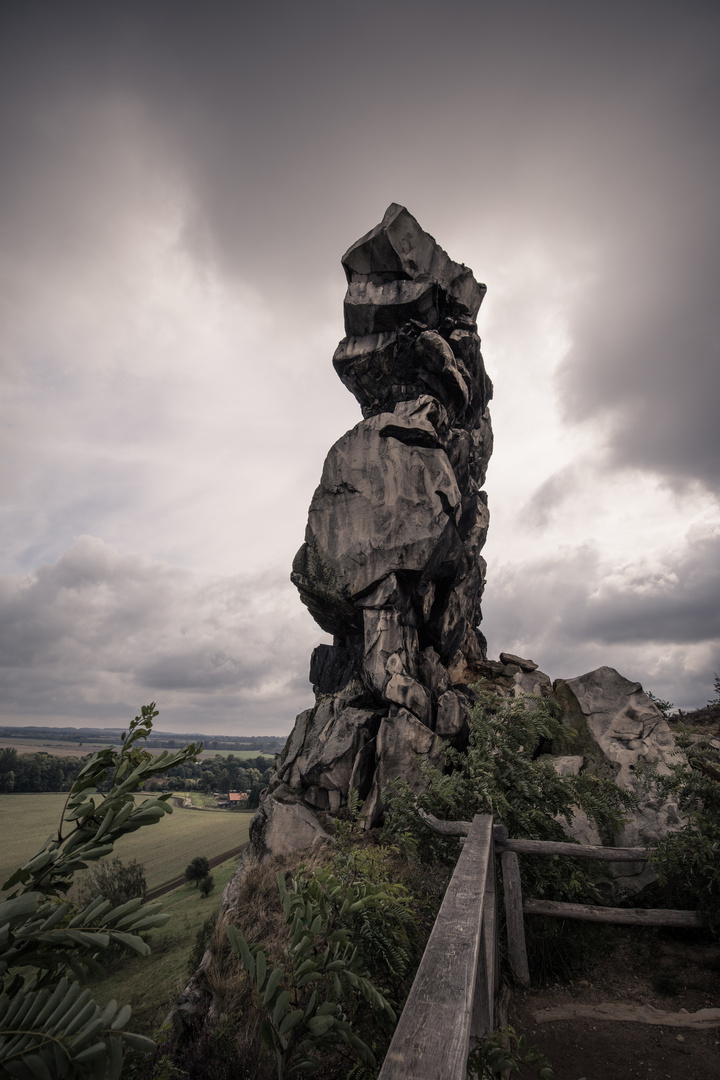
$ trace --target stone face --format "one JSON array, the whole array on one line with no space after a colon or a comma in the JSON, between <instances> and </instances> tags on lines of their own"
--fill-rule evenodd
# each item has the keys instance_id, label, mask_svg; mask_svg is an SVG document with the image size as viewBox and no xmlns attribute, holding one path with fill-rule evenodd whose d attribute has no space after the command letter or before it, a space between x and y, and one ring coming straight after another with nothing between
<instances>
[{"instance_id":1,"label":"stone face","mask_svg":"<svg viewBox=\"0 0 720 1080\"><path fill-rule=\"evenodd\" d=\"M363 419L331 447L309 509L305 541L293 561L292 579L315 621L335 640L314 650L310 675L317 699L315 708L301 715L272 776L255 847L275 834L276 811L271 804L293 808L293 836L311 836L308 817L341 810L352 787L359 791L370 826L382 818L384 784L401 777L417 787L424 782L416 762L427 757L442 767L442 739L463 746L471 701L454 675L485 659L485 639L478 629L486 566L480 554L487 534L488 512L482 486L493 443L488 407L493 387L485 372L475 320L485 291L468 268L454 261L401 205L392 204L379 224L348 249L342 260L348 284L344 305L346 335L335 352L333 367L361 406Z\"/></svg>"},{"instance_id":2,"label":"stone face","mask_svg":"<svg viewBox=\"0 0 720 1080\"><path fill-rule=\"evenodd\" d=\"M640 684L626 679L613 668L602 667L577 678L555 681L555 694L562 706L562 719L579 733L571 745L574 751L584 753L584 767L613 779L618 786L636 795L639 806L615 841L618 846L651 846L682 823L675 802L660 803L646 790L638 777L642 767L650 767L667 774L670 764L677 760L674 736L661 712L643 691ZM641 884L653 876L650 868L644 872Z\"/></svg>"}]
</instances>

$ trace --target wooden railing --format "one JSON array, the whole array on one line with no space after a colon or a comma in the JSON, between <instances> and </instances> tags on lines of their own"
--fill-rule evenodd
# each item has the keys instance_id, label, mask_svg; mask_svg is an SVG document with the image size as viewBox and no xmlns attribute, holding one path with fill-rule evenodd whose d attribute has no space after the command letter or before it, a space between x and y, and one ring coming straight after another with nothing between
<instances>
[{"instance_id":1,"label":"wooden railing","mask_svg":"<svg viewBox=\"0 0 720 1080\"><path fill-rule=\"evenodd\" d=\"M377 1080L464 1080L471 1039L478 1039L494 1028L494 1006L499 985L495 877L495 854L501 857L510 967L515 981L527 986L530 980L525 943L524 915L535 914L620 924L700 927L698 912L661 909L622 909L522 898L518 854L560 855L614 862L645 862L652 852L644 848L615 848L570 843L511 839L504 825L494 825L491 815L476 815L473 821L444 822L420 810L420 815L438 834L460 836L463 847L392 1041Z\"/></svg>"},{"instance_id":2,"label":"wooden railing","mask_svg":"<svg viewBox=\"0 0 720 1080\"><path fill-rule=\"evenodd\" d=\"M494 1001L498 983L493 824L491 815L477 815L471 823L465 823L466 838L392 1041L377 1080L458 1080L465 1077L471 1037L480 1037L492 1029Z\"/></svg>"}]
</instances>

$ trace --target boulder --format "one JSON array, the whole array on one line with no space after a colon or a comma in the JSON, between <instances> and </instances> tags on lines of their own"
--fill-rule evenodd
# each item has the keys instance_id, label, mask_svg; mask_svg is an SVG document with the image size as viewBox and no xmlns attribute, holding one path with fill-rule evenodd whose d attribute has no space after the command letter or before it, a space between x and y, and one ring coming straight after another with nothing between
<instances>
[{"instance_id":1,"label":"boulder","mask_svg":"<svg viewBox=\"0 0 720 1080\"><path fill-rule=\"evenodd\" d=\"M388 716L381 721L377 737L377 764L372 787L361 812L367 817L368 827L378 825L384 810L383 794L387 784L393 780L401 779L406 781L414 791L420 791L427 785L420 767L422 762L427 762L441 770L444 764L441 749L441 740L407 710L401 709L393 716Z\"/></svg>"},{"instance_id":2,"label":"boulder","mask_svg":"<svg viewBox=\"0 0 720 1080\"><path fill-rule=\"evenodd\" d=\"M611 667L603 667L576 678L555 681L555 694L562 706L561 720L577 731L577 737L568 745L583 754L586 769L611 778L621 788L634 794L638 800L638 807L614 841L617 846L651 846L682 824L676 803L671 801L661 804L643 786L639 776L643 769L654 769L661 774L669 772L669 765L677 760L674 736L660 710L644 692L640 683L628 680ZM646 868L641 875L643 884L654 877L652 869ZM628 871L618 864L618 872L626 875Z\"/></svg>"}]
</instances>

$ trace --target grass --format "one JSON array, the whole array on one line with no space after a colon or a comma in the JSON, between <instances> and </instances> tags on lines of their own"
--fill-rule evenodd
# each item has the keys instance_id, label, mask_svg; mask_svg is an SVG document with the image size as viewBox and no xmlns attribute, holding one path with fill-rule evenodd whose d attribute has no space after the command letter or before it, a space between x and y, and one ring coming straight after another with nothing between
<instances>
[{"instance_id":1,"label":"grass","mask_svg":"<svg viewBox=\"0 0 720 1080\"><path fill-rule=\"evenodd\" d=\"M272 761L276 755L252 750L231 750L205 749L199 756L202 760L218 757L225 758L232 755L237 759L245 760L251 758L261 757Z\"/></svg>"},{"instance_id":2,"label":"grass","mask_svg":"<svg viewBox=\"0 0 720 1080\"><path fill-rule=\"evenodd\" d=\"M107 976L91 983L94 999L102 1006L112 999L132 1005L133 1014L129 1029L150 1035L162 1024L189 979L188 960L199 930L208 916L217 914L223 889L237 868L240 857L236 856L211 870L216 888L208 898L203 899L198 889L191 885L184 885L162 898L163 908L171 917L167 924L152 932L148 938L153 953L148 958L129 956L111 964Z\"/></svg>"},{"instance_id":3,"label":"grass","mask_svg":"<svg viewBox=\"0 0 720 1080\"><path fill-rule=\"evenodd\" d=\"M242 844L247 841L252 812L232 811L206 813L175 807L173 813L155 825L143 828L123 838L116 847L116 853L124 860L136 859L145 865L148 888L152 890L180 875L195 855L203 855L210 859ZM0 795L0 835L4 836L0 858L0 885L19 866L28 861L57 826L67 795L62 793L15 793Z\"/></svg>"}]
</instances>

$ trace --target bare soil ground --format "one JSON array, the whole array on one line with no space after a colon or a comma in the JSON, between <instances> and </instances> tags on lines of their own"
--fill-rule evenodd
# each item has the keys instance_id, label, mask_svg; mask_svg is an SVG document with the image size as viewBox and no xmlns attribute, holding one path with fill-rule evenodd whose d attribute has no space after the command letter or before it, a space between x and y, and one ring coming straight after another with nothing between
<instances>
[{"instance_id":1,"label":"bare soil ground","mask_svg":"<svg viewBox=\"0 0 720 1080\"><path fill-rule=\"evenodd\" d=\"M621 1003L650 1006L666 1012L691 1014L705 1008L720 1008L720 947L699 935L686 932L615 927L615 943L586 976L562 987L558 985L514 992L509 1019L517 1031L526 1034L529 1044L538 1046L553 1066L555 1080L716 1080L720 1079L720 1026L699 1030L688 1027L655 1026L638 1022L585 1019L541 1020L544 1010L581 1004Z\"/></svg>"}]
</instances>

